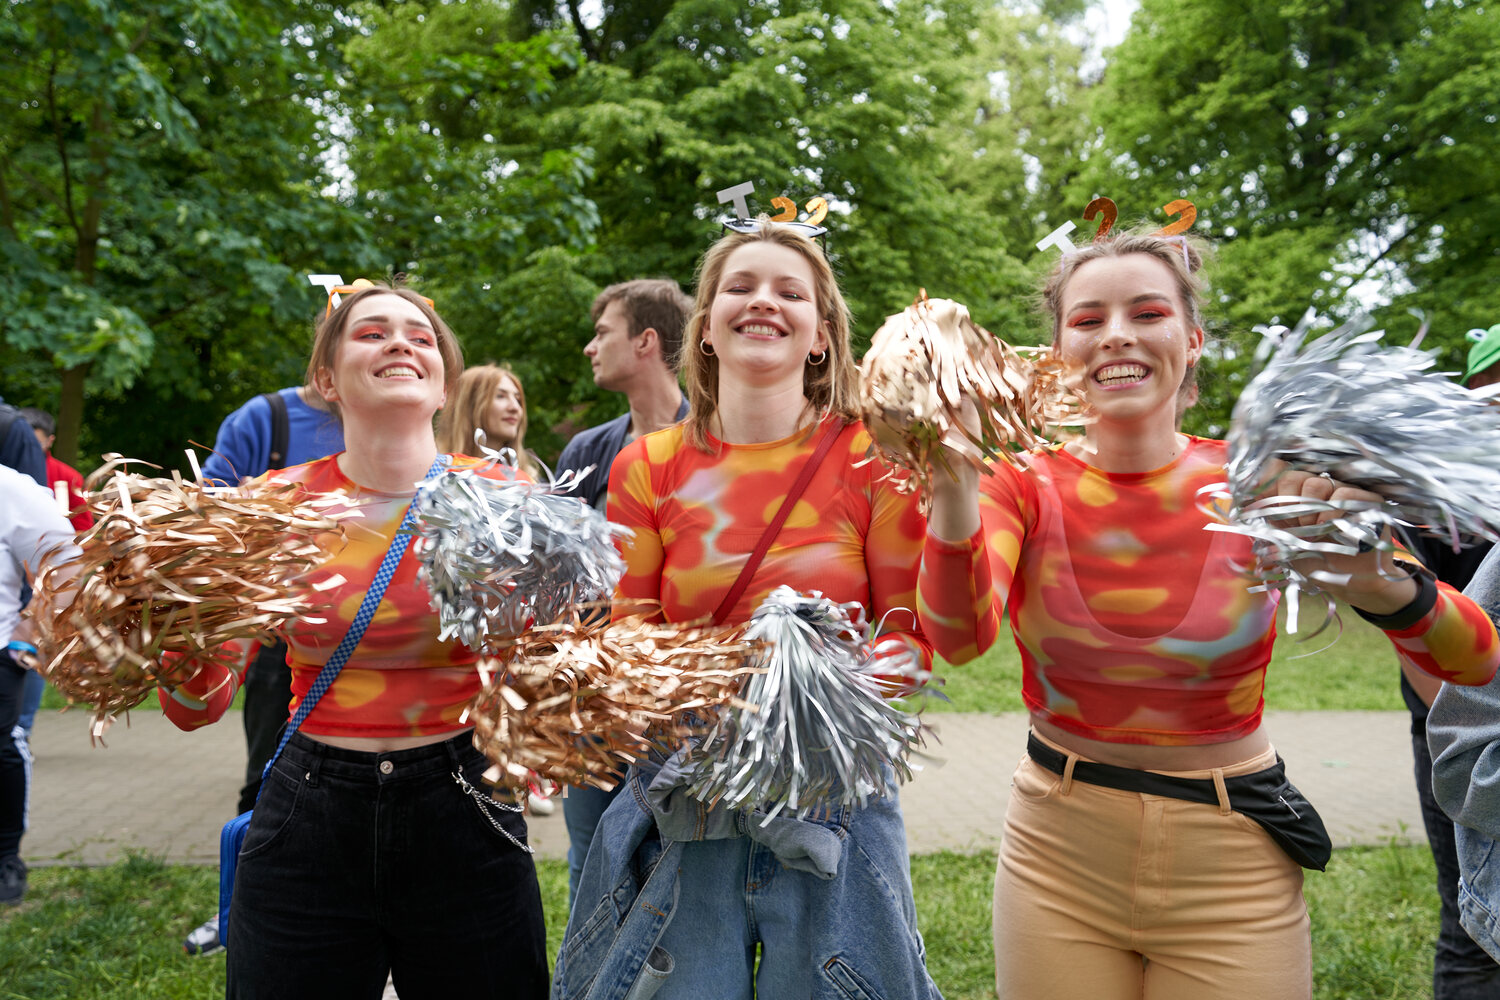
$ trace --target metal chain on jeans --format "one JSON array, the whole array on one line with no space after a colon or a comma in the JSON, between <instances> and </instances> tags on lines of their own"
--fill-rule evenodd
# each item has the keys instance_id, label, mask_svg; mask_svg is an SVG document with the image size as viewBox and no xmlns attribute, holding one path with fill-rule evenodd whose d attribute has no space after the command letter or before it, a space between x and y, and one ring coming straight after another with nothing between
<instances>
[{"instance_id":1,"label":"metal chain on jeans","mask_svg":"<svg viewBox=\"0 0 1500 1000\"><path fill-rule=\"evenodd\" d=\"M463 776L461 772L455 771L452 776L463 792L477 803L481 813L497 831L518 848L529 854L534 854L533 848L519 841L497 821L486 806L505 812L519 813L523 812L523 807L516 805L509 805L495 800L470 784Z\"/></svg>"}]
</instances>

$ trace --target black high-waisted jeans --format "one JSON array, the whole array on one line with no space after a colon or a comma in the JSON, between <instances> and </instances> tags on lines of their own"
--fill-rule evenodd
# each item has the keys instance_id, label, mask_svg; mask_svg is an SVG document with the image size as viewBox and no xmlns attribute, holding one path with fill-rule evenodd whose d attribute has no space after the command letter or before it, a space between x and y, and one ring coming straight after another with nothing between
<instances>
[{"instance_id":1,"label":"black high-waisted jeans","mask_svg":"<svg viewBox=\"0 0 1500 1000\"><path fill-rule=\"evenodd\" d=\"M380 998L389 972L401 998L546 998L548 986L544 920L533 858L513 842L527 842L523 816L465 791L455 774L479 790L487 764L465 731L444 742L409 750L376 754L338 749L296 733L266 779L241 850L227 932L229 1000L272 998Z\"/></svg>"}]
</instances>

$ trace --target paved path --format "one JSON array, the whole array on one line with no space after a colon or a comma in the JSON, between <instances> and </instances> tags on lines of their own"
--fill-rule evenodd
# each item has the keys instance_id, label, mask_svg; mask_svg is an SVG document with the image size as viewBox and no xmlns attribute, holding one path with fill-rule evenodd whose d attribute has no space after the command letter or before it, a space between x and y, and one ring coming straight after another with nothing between
<instances>
[{"instance_id":1,"label":"paved path","mask_svg":"<svg viewBox=\"0 0 1500 1000\"><path fill-rule=\"evenodd\" d=\"M234 809L244 769L244 739L237 712L219 724L191 733L179 732L157 712L138 712L106 733L107 746L91 747L83 712L39 715L33 740L36 756L29 831L22 844L24 858L31 864L102 864L135 847L175 862L217 863L219 831ZM1424 837L1412 773L1408 715L1404 712L1320 712L1267 714L1268 730L1288 765L1290 777L1323 814L1336 846L1417 841ZM941 741L930 744L933 760L901 792L911 850L916 853L944 850L977 851L996 847L1012 770L1025 745L1025 717L1018 714L996 716L935 713L929 716ZM532 841L541 857L563 858L568 843L560 808L553 816L531 818Z\"/></svg>"}]
</instances>

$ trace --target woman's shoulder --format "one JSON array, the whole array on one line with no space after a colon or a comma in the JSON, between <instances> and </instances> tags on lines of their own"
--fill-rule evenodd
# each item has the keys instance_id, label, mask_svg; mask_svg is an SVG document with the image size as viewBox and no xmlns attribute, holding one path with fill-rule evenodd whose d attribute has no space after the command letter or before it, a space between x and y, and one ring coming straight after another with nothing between
<instances>
[{"instance_id":1,"label":"woman's shoulder","mask_svg":"<svg viewBox=\"0 0 1500 1000\"><path fill-rule=\"evenodd\" d=\"M328 492L347 486L349 482L340 469L337 462L340 452L282 469L270 470L251 482L295 483L311 491Z\"/></svg>"},{"instance_id":2,"label":"woman's shoulder","mask_svg":"<svg viewBox=\"0 0 1500 1000\"><path fill-rule=\"evenodd\" d=\"M619 464L640 461L661 464L682 456L689 456L693 450L686 439L685 425L676 424L633 439L623 447L615 461Z\"/></svg>"}]
</instances>

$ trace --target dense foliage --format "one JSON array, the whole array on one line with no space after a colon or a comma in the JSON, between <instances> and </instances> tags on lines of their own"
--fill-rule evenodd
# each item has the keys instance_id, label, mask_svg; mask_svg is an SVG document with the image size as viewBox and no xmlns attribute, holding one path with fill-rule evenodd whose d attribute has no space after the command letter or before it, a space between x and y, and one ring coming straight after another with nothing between
<instances>
[{"instance_id":1,"label":"dense foliage","mask_svg":"<svg viewBox=\"0 0 1500 1000\"><path fill-rule=\"evenodd\" d=\"M591 333L587 307L603 284L638 276L669 276L689 287L696 258L716 231L717 190L751 181L751 209L772 211L772 196L831 201L831 248L863 337L922 289L967 302L981 322L1015 342L1037 340L1029 293L1046 261L1033 244L1099 193L1116 198L1125 217L1152 217L1178 196L1198 203L1199 231L1222 242L1212 280L1223 349L1193 426L1221 428L1245 370L1254 323L1295 319L1308 304L1337 317L1370 307L1402 337L1416 330L1407 308L1421 307L1456 365L1465 328L1488 323L1500 261L1483 219L1500 196L1492 182L1500 31L1481 5L1450 0L1297 0L1285 4L1144 0L1123 43L1100 59L1083 33L1084 1L898 0L604 0L491 0L331 3L314 0L54 0L46 5L6 0L0 13L0 289L0 394L62 412L59 452L88 468L105 449L179 466L188 440L210 443L219 418L254 393L299 381L311 322L323 305L305 274L410 275L458 330L471 361L509 361L526 381L536 450L550 460L569 430L619 413L622 401L593 387L578 351Z\"/></svg>"}]
</instances>

